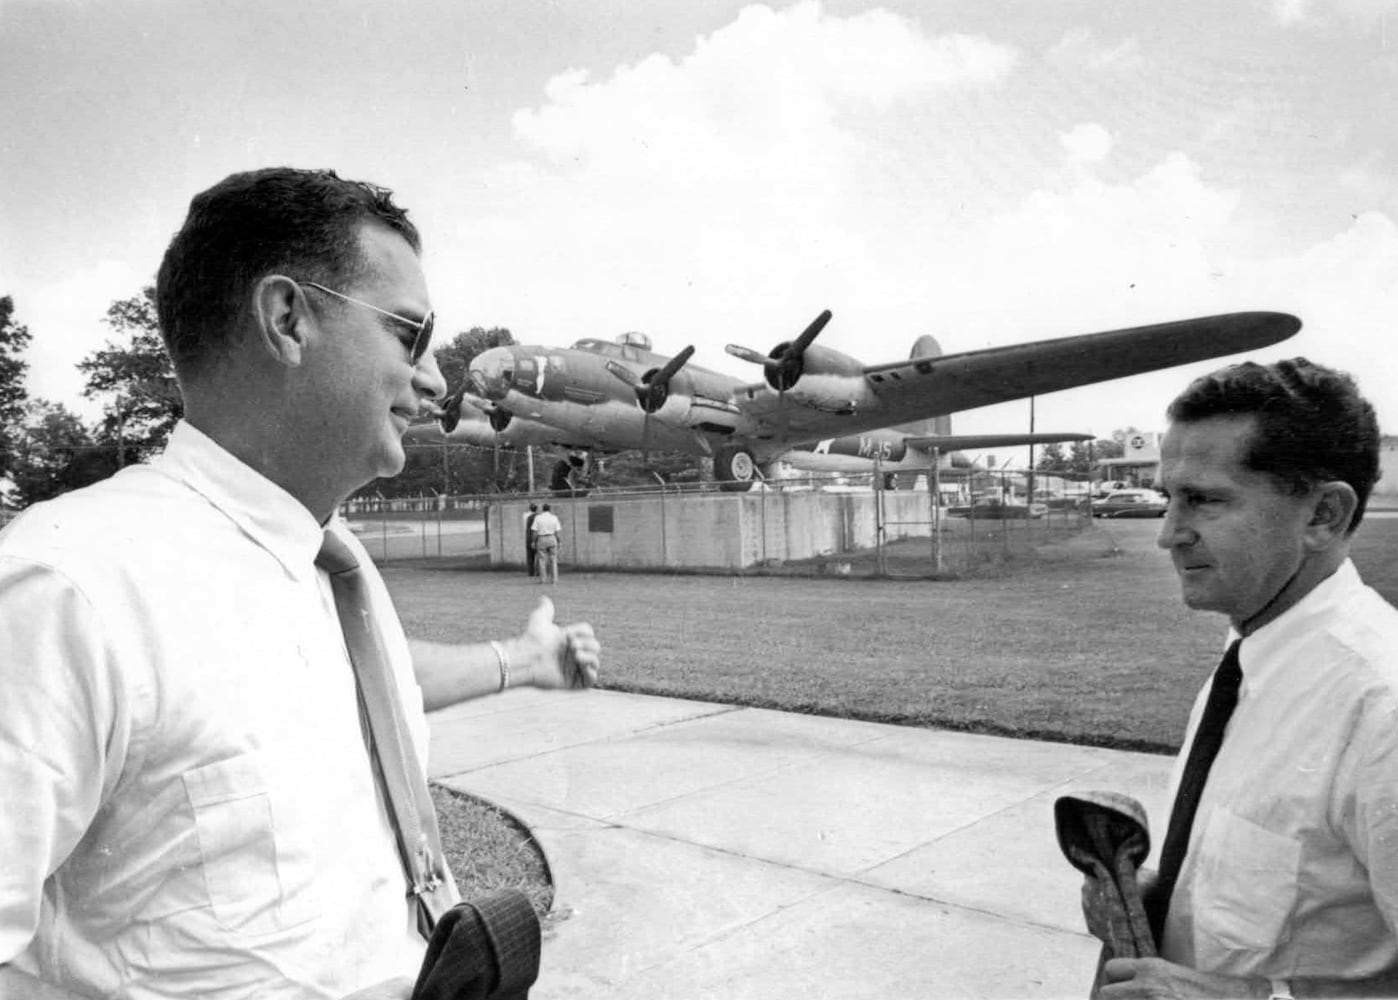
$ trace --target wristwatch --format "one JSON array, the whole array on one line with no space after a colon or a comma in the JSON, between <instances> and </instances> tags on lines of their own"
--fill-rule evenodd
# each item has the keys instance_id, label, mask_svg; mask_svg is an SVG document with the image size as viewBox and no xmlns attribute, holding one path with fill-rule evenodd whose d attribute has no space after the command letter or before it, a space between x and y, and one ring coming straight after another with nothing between
<instances>
[{"instance_id":1,"label":"wristwatch","mask_svg":"<svg viewBox=\"0 0 1398 1000\"><path fill-rule=\"evenodd\" d=\"M1270 993L1269 1000L1295 1000L1292 993L1289 981L1282 979L1270 979Z\"/></svg>"}]
</instances>

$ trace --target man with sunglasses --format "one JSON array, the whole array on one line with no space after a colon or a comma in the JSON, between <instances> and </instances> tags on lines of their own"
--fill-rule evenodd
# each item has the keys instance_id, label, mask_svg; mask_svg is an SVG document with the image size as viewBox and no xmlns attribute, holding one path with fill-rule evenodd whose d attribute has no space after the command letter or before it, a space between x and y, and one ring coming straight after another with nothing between
<instances>
[{"instance_id":1,"label":"man with sunglasses","mask_svg":"<svg viewBox=\"0 0 1398 1000\"><path fill-rule=\"evenodd\" d=\"M367 754L344 606L321 561L332 547L358 565L364 623L378 639L381 673L417 761L426 761L426 710L512 686L586 687L595 681L600 649L589 625L557 626L545 598L516 639L470 647L408 641L365 550L333 516L344 499L371 479L401 471L403 430L447 390L429 349L433 319L414 226L385 190L318 171L276 168L231 176L195 199L158 272L157 309L186 408L164 454L101 483L29 509L0 536L0 779L8 814L0 835L0 996L155 998L407 997L425 950L414 924L395 827Z\"/></svg>"}]
</instances>

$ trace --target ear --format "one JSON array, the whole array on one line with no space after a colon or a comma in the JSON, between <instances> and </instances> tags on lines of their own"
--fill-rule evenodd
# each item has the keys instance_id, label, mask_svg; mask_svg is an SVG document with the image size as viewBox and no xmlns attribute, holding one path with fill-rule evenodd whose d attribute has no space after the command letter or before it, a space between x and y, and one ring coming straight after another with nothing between
<instances>
[{"instance_id":1,"label":"ear","mask_svg":"<svg viewBox=\"0 0 1398 1000\"><path fill-rule=\"evenodd\" d=\"M255 346L277 363L290 367L298 367L302 362L307 344L307 338L313 319L304 293L294 280L281 275L266 275L255 284L251 306L255 330Z\"/></svg>"},{"instance_id":2,"label":"ear","mask_svg":"<svg viewBox=\"0 0 1398 1000\"><path fill-rule=\"evenodd\" d=\"M1358 504L1357 494L1351 485L1342 481L1328 481L1314 488L1309 498L1310 518L1306 526L1304 539L1306 546L1314 551L1323 551L1346 538Z\"/></svg>"}]
</instances>

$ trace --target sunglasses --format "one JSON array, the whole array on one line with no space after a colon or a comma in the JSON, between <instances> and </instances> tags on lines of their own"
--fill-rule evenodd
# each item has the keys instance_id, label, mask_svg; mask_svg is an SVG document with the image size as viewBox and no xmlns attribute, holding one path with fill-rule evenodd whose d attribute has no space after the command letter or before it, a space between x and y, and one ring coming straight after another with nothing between
<instances>
[{"instance_id":1,"label":"sunglasses","mask_svg":"<svg viewBox=\"0 0 1398 1000\"><path fill-rule=\"evenodd\" d=\"M425 355L430 344L436 315L429 311L421 321L416 321L373 305L312 281L297 281L298 285L311 287L351 303L362 306L398 322L411 334L411 339L403 339L404 346L409 349L411 360L415 365Z\"/></svg>"}]
</instances>

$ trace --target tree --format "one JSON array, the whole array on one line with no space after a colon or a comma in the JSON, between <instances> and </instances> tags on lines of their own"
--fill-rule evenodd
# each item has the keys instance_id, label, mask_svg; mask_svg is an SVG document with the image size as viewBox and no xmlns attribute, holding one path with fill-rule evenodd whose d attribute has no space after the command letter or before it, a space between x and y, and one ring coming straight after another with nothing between
<instances>
[{"instance_id":1,"label":"tree","mask_svg":"<svg viewBox=\"0 0 1398 1000\"><path fill-rule=\"evenodd\" d=\"M84 358L77 366L87 379L82 394L88 398L105 397L103 419L97 436L100 442L119 446L124 461L127 446L133 446L141 457L161 448L183 411L173 367L159 334L154 301L154 288L148 285L138 296L113 302L104 320L125 341L109 344Z\"/></svg>"},{"instance_id":2,"label":"tree","mask_svg":"<svg viewBox=\"0 0 1398 1000\"><path fill-rule=\"evenodd\" d=\"M29 404L21 435L17 435L13 469L11 473L16 499L21 505L28 505L90 484L110 475L118 466L117 456L112 448L98 444L79 418L61 404L39 399Z\"/></svg>"},{"instance_id":3,"label":"tree","mask_svg":"<svg viewBox=\"0 0 1398 1000\"><path fill-rule=\"evenodd\" d=\"M0 477L11 475L14 469L15 453L28 397L25 384L29 364L20 356L30 343L31 336L26 326L15 322L13 317L14 307L13 299L9 295L0 297Z\"/></svg>"},{"instance_id":4,"label":"tree","mask_svg":"<svg viewBox=\"0 0 1398 1000\"><path fill-rule=\"evenodd\" d=\"M1072 471L1070 459L1065 455L1061 443L1053 442L1044 445L1038 455L1035 467L1037 471L1048 473L1059 473Z\"/></svg>"}]
</instances>

